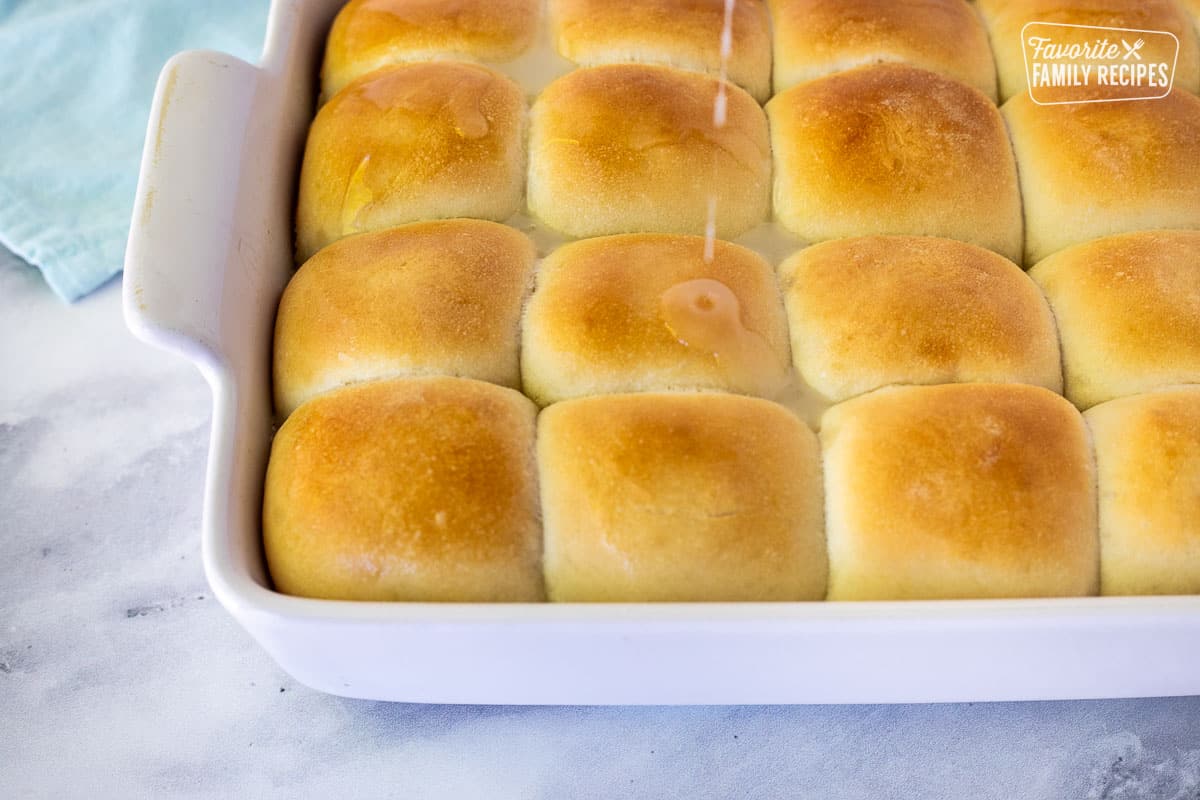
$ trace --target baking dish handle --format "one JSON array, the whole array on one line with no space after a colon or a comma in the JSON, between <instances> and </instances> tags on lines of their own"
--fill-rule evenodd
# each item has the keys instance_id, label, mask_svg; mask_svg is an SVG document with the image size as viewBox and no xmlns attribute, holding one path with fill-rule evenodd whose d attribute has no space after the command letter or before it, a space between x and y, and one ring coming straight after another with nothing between
<instances>
[{"instance_id":1,"label":"baking dish handle","mask_svg":"<svg viewBox=\"0 0 1200 800\"><path fill-rule=\"evenodd\" d=\"M202 362L221 358L220 319L228 253L219 243L229 240L236 210L230 199L236 197L248 128L261 70L227 54L210 51L185 51L171 58L160 73L149 120L124 266L123 307L128 326L140 339Z\"/></svg>"}]
</instances>

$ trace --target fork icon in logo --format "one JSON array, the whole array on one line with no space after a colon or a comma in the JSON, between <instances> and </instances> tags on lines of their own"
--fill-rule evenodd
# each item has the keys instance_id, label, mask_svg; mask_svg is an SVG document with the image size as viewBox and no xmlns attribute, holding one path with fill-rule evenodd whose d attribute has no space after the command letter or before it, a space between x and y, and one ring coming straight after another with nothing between
<instances>
[{"instance_id":1,"label":"fork icon in logo","mask_svg":"<svg viewBox=\"0 0 1200 800\"><path fill-rule=\"evenodd\" d=\"M1144 39L1139 38L1131 45L1124 39L1121 40L1126 52L1123 57L1123 60L1127 61L1133 56L1136 60L1141 61L1142 57L1138 51L1145 45Z\"/></svg>"}]
</instances>

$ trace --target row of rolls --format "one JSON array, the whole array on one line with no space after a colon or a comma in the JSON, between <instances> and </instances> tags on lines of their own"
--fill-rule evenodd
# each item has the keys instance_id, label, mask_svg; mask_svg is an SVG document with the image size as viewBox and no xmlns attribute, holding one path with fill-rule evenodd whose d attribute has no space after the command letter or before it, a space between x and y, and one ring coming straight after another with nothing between
<instances>
[{"instance_id":1,"label":"row of rolls","mask_svg":"<svg viewBox=\"0 0 1200 800\"><path fill-rule=\"evenodd\" d=\"M481 379L522 391L541 406L588 395L659 390L718 390L764 397L790 406L814 426L825 407L890 384L1018 381L1063 394L1082 410L1108 400L1176 384L1200 382L1200 231L1147 231L1108 237L1061 251L1026 272L994 252L951 239L909 236L874 236L835 240L799 250L775 268L760 255L738 244L670 234L628 234L573 241L540 260L531 239L513 228L488 221L463 219L425 222L347 238L319 252L298 271L284 292L276 319L274 386L277 410L284 417L310 398L345 384L403 374L442 374Z\"/></svg>"},{"instance_id":2,"label":"row of rolls","mask_svg":"<svg viewBox=\"0 0 1200 800\"><path fill-rule=\"evenodd\" d=\"M1152 101L1042 104L1027 91L1014 92L1002 107L951 69L892 44L907 37L951 47L920 26L957 8L985 45L954 41L954 53L991 52L978 11L965 1L874 3L830 4L845 24L826 36L831 72L778 91L763 108L748 91L713 74L711 59L696 69L650 45L674 28L632 27L633 44L617 36L607 58L588 58L533 94L498 70L504 65L437 59L389 29L391 62L363 54L361 64L376 67L346 84L320 108L309 135L301 173L297 219L299 261L344 236L425 219L468 217L504 222L526 213L537 225L570 239L646 231L714 236L734 241L772 222L798 242L882 234L938 235L977 244L1027 267L1067 246L1118 233L1151 228L1200 228L1200 70L1191 23L1176 1L1089 0L1077 3L980 4L1000 41L1021 43L1016 20L1057 18L1052 9L1079 4L1078 17L1096 21L1095 4L1111 9L1101 20L1179 30L1176 88ZM378 16L380 6L438 8L447 4L374 1L346 6L350 21ZM346 23L335 27L325 64L337 64ZM1102 97L1116 100L1135 90L1109 86ZM735 36L720 69L741 50ZM721 6L674 2L688 19L693 6ZM818 13L797 2L796 19ZM793 49L776 47L775 64ZM873 57L850 56L854 46Z\"/></svg>"},{"instance_id":3,"label":"row of rolls","mask_svg":"<svg viewBox=\"0 0 1200 800\"><path fill-rule=\"evenodd\" d=\"M610 0L351 0L342 7L329 32L321 79L322 96L331 97L357 78L387 64L444 59L498 64L534 90L553 74L573 67L625 62L663 64L722 77L746 90L759 104L800 83L867 63L904 62L946 75L975 88L994 101L1005 101L1029 88L1021 30L1030 23L1114 28L1137 32L1162 32L1175 42L1144 42L1138 50L1138 61L1173 60L1179 85L1194 93L1200 91L1200 0L791 0L643 0L637 3L617 3ZM1062 43L1089 43L1105 33L1061 31Z\"/></svg>"}]
</instances>

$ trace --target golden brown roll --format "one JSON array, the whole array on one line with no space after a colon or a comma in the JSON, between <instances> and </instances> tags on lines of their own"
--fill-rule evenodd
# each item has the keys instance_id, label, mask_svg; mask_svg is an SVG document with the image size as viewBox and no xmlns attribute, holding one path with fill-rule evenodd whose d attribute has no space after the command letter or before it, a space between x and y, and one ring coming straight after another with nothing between
<instances>
[{"instance_id":1,"label":"golden brown roll","mask_svg":"<svg viewBox=\"0 0 1200 800\"><path fill-rule=\"evenodd\" d=\"M1200 0L1179 0L1186 11L1190 12L1193 20L1197 35L1198 40L1200 40Z\"/></svg>"},{"instance_id":2,"label":"golden brown roll","mask_svg":"<svg viewBox=\"0 0 1200 800\"><path fill-rule=\"evenodd\" d=\"M1057 319L1063 352L1066 396L1082 409L1115 398L1182 383L1200 383L1200 231L1152 231L1114 236L1070 248L1042 261L1029 272L1045 292Z\"/></svg>"},{"instance_id":3,"label":"golden brown roll","mask_svg":"<svg viewBox=\"0 0 1200 800\"><path fill-rule=\"evenodd\" d=\"M464 63L440 62L387 67L357 80L320 109L310 129L301 171L297 217L297 259L304 262L322 247L348 234L384 229L408 222L457 217L471 217L502 221L521 209L524 173L523 131L525 107L523 91L508 79L484 67Z\"/></svg>"},{"instance_id":4,"label":"golden brown roll","mask_svg":"<svg viewBox=\"0 0 1200 800\"><path fill-rule=\"evenodd\" d=\"M774 90L777 94L797 84L835 72L869 64L889 62L906 63L951 77L977 89L994 101L997 96L996 72L986 33L973 7L964 0L771 0L774 37Z\"/></svg>"},{"instance_id":5,"label":"golden brown roll","mask_svg":"<svg viewBox=\"0 0 1200 800\"><path fill-rule=\"evenodd\" d=\"M823 539L819 457L815 436L790 413L769 401L733 395L700 393L617 395L571 400L547 408L539 417L538 456L546 534L544 562L548 595L555 601L714 601L818 600L824 596L827 566Z\"/></svg>"},{"instance_id":6,"label":"golden brown roll","mask_svg":"<svg viewBox=\"0 0 1200 800\"><path fill-rule=\"evenodd\" d=\"M639 232L704 234L711 215L717 237L732 239L766 219L770 187L770 152L766 118L754 99L740 88L703 75L667 67L630 64L578 69L552 83L533 105L529 151L528 203L530 211L553 229L574 237ZM722 90L728 101L723 125L714 120L714 101Z\"/></svg>"},{"instance_id":7,"label":"golden brown roll","mask_svg":"<svg viewBox=\"0 0 1200 800\"><path fill-rule=\"evenodd\" d=\"M278 311L274 344L274 387L277 411L285 415L313 396L349 383L388 377L439 374L480 379L519 389L519 326L523 303L531 287L535 250L530 239L508 226L480 220L452 220L413 224L343 239L317 253L296 273L283 294Z\"/></svg>"},{"instance_id":8,"label":"golden brown roll","mask_svg":"<svg viewBox=\"0 0 1200 800\"><path fill-rule=\"evenodd\" d=\"M529 49L535 38L540 4L539 0L350 0L335 18L328 37L322 71L323 96L330 98L353 80L380 67L396 63L456 59L501 63L509 61Z\"/></svg>"},{"instance_id":9,"label":"golden brown roll","mask_svg":"<svg viewBox=\"0 0 1200 800\"><path fill-rule=\"evenodd\" d=\"M957 239L982 246L1015 261L1021 258L1022 220L1016 169L1004 124L995 106L980 92L951 79L907 65L889 64L856 69L807 82L776 96L767 106L775 158L774 197L775 216L788 230L810 241L878 234L931 235Z\"/></svg>"},{"instance_id":10,"label":"golden brown roll","mask_svg":"<svg viewBox=\"0 0 1200 800\"><path fill-rule=\"evenodd\" d=\"M552 37L559 54L582 66L632 62L666 65L718 76L724 60L727 78L750 93L758 102L765 102L771 92L771 53L770 22L764 0L739 0L730 8L728 48L722 57L727 7L725 0L643 0L627 3L604 0L550 0L549 9Z\"/></svg>"},{"instance_id":11,"label":"golden brown roll","mask_svg":"<svg viewBox=\"0 0 1200 800\"><path fill-rule=\"evenodd\" d=\"M276 433L267 472L263 516L265 553L275 587L283 593L323 599L439 601L536 601L544 598L540 561L541 539L534 456L535 406L518 392L478 381L441 377L369 382L323 395L301 406Z\"/></svg>"},{"instance_id":12,"label":"golden brown roll","mask_svg":"<svg viewBox=\"0 0 1200 800\"><path fill-rule=\"evenodd\" d=\"M1195 31L1182 8L1173 0L1005 0L977 0L976 4L988 31L997 66L1001 99L1005 101L1028 90L1026 57L1022 41L1022 28L1032 22L1134 29L1140 31L1160 31L1172 33L1179 41L1178 58L1175 62L1175 46L1169 37L1144 37L1138 56L1142 62L1175 63L1175 85L1191 92L1200 91L1200 54ZM1054 29L1054 44L1091 43L1106 37L1119 39L1119 35L1086 27L1074 29ZM1127 37L1132 45L1138 37L1135 32Z\"/></svg>"},{"instance_id":13,"label":"golden brown roll","mask_svg":"<svg viewBox=\"0 0 1200 800\"><path fill-rule=\"evenodd\" d=\"M780 265L790 327L794 364L806 382L834 403L889 384L932 384L966 382L1027 383L1062 392L1062 369L1054 318L1038 287L1015 264L990 251L955 240L927 237L877 237L831 241L801 251Z\"/></svg>"},{"instance_id":14,"label":"golden brown roll","mask_svg":"<svg viewBox=\"0 0 1200 800\"><path fill-rule=\"evenodd\" d=\"M1083 419L1067 401L1043 388L1011 384L959 384L955 385L885 388L839 405L824 414L821 432L825 471L830 600L883 600L960 598L1076 596L1098 592L1098 567L1095 474Z\"/></svg>"},{"instance_id":15,"label":"golden brown roll","mask_svg":"<svg viewBox=\"0 0 1200 800\"><path fill-rule=\"evenodd\" d=\"M1119 233L1160 228L1200 229L1200 98L1177 90L1160 100L1059 105L1036 105L1026 94L1015 97L1002 108L1010 130L1021 177L1026 221L1025 263L1027 267L1068 246Z\"/></svg>"},{"instance_id":16,"label":"golden brown roll","mask_svg":"<svg viewBox=\"0 0 1200 800\"><path fill-rule=\"evenodd\" d=\"M542 405L574 397L622 392L717 389L774 398L787 385L789 368L787 324L773 268L752 250L717 240L707 261L704 238L663 234L631 234L585 240L562 246L539 266L536 290L527 307L522 345L522 371L525 393Z\"/></svg>"},{"instance_id":17,"label":"golden brown roll","mask_svg":"<svg viewBox=\"0 0 1200 800\"><path fill-rule=\"evenodd\" d=\"M1200 388L1126 397L1095 407L1084 415L1093 436L1098 470L1101 571L1101 590L1104 595L1200 594Z\"/></svg>"}]
</instances>

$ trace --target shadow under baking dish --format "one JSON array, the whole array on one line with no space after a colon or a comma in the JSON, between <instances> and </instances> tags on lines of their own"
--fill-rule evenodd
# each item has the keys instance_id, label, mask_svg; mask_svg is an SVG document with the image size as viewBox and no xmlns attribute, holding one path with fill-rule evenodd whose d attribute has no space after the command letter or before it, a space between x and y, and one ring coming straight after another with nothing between
<instances>
[{"instance_id":1,"label":"shadow under baking dish","mask_svg":"<svg viewBox=\"0 0 1200 800\"><path fill-rule=\"evenodd\" d=\"M327 692L360 698L457 703L755 703L901 702L1117 697L1200 694L1200 597L1115 598L881 603L495 604L358 603L295 598L272 592L262 556L260 522L263 480L272 428L269 364L276 303L292 271L291 225L296 170L312 108L321 40L341 0L277 0L272 5L266 47L257 68L219 52L180 53L166 65L156 90L126 260L124 300L128 326L143 340L185 356L202 370L214 391L213 426L204 502L203 556L207 577L220 601L281 665L300 682Z\"/></svg>"}]
</instances>

